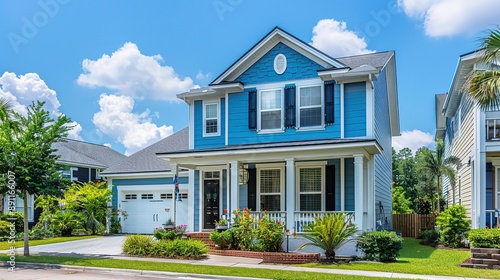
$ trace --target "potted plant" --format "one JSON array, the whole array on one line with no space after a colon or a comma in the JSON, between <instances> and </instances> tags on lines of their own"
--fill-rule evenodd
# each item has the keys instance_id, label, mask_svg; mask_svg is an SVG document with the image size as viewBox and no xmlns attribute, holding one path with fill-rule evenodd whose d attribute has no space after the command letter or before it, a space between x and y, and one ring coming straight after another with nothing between
<instances>
[{"instance_id":1,"label":"potted plant","mask_svg":"<svg viewBox=\"0 0 500 280\"><path fill-rule=\"evenodd\" d=\"M171 230L175 229L175 225L171 219L170 218L165 222L167 223L163 224L164 228L167 230Z\"/></svg>"},{"instance_id":2,"label":"potted plant","mask_svg":"<svg viewBox=\"0 0 500 280\"><path fill-rule=\"evenodd\" d=\"M216 228L218 230L226 230L228 227L227 220L223 219L221 219L215 222Z\"/></svg>"},{"instance_id":3,"label":"potted plant","mask_svg":"<svg viewBox=\"0 0 500 280\"><path fill-rule=\"evenodd\" d=\"M210 235L210 240L212 240L219 249L226 249L233 241L232 231L222 231L221 232L217 231L213 231Z\"/></svg>"}]
</instances>

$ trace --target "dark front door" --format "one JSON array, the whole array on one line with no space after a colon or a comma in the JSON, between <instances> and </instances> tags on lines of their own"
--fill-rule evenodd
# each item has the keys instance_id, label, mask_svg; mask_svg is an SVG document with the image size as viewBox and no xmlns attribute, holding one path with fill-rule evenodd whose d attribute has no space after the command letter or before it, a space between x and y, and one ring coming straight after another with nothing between
<instances>
[{"instance_id":1,"label":"dark front door","mask_svg":"<svg viewBox=\"0 0 500 280\"><path fill-rule=\"evenodd\" d=\"M219 180L205 180L204 183L204 229L215 229L215 223L219 218Z\"/></svg>"}]
</instances>

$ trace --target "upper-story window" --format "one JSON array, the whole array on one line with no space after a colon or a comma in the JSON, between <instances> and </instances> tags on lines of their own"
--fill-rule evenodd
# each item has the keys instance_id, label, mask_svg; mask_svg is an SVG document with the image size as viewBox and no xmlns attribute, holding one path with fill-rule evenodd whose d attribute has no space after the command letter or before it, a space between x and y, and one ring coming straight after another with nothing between
<instances>
[{"instance_id":1,"label":"upper-story window","mask_svg":"<svg viewBox=\"0 0 500 280\"><path fill-rule=\"evenodd\" d=\"M219 108L219 102L206 102L208 103L204 103L204 136L216 136L220 135L220 131Z\"/></svg>"},{"instance_id":2,"label":"upper-story window","mask_svg":"<svg viewBox=\"0 0 500 280\"><path fill-rule=\"evenodd\" d=\"M323 118L322 107L323 109L322 88L320 85L315 86L299 87L299 107L298 112L299 116L298 121L299 119L298 127L315 127L322 126L323 122Z\"/></svg>"},{"instance_id":3,"label":"upper-story window","mask_svg":"<svg viewBox=\"0 0 500 280\"><path fill-rule=\"evenodd\" d=\"M273 130L282 129L283 126L282 121L282 89L276 89L274 90L264 90L260 91L260 130Z\"/></svg>"}]
</instances>

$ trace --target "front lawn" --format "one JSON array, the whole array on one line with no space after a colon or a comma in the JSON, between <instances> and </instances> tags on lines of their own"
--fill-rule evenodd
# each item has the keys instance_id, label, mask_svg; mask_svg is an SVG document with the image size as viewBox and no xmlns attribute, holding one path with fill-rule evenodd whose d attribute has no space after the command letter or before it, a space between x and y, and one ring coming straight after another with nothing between
<instances>
[{"instance_id":1,"label":"front lawn","mask_svg":"<svg viewBox=\"0 0 500 280\"><path fill-rule=\"evenodd\" d=\"M29 247L33 246L49 244L65 242L79 240L94 238L100 237L101 236L97 236L93 235L95 236L78 236L60 237L56 237L47 239L37 240L30 240L29 243ZM0 244L0 250L9 250L12 245L7 242L9 241L1 241ZM22 240L18 240L20 241L16 241L14 245L15 245L16 249L19 248L23 248L24 246L24 241Z\"/></svg>"},{"instance_id":2,"label":"front lawn","mask_svg":"<svg viewBox=\"0 0 500 280\"><path fill-rule=\"evenodd\" d=\"M400 252L400 256L396 263L375 263L371 262L363 263L357 263L337 265L305 264L300 266L323 268L330 268L356 270L365 270L389 272L402 273L436 275L455 276L481 278L491 278L500 279L500 273L496 270L483 270L459 267L461 263L470 257L470 250L448 249L436 249L432 247L420 245L418 239L408 238L404 238L402 250Z\"/></svg>"}]
</instances>

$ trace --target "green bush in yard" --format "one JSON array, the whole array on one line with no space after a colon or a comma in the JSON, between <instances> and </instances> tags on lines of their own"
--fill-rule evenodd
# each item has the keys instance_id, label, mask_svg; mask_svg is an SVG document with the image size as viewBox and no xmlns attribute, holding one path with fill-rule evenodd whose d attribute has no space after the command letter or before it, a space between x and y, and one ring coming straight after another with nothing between
<instances>
[{"instance_id":1,"label":"green bush in yard","mask_svg":"<svg viewBox=\"0 0 500 280\"><path fill-rule=\"evenodd\" d=\"M438 243L440 237L440 233L433 229L429 229L431 230L425 230L421 232L420 233L418 237L418 238L423 240L424 243L429 244L434 244Z\"/></svg>"},{"instance_id":2,"label":"green bush in yard","mask_svg":"<svg viewBox=\"0 0 500 280\"><path fill-rule=\"evenodd\" d=\"M440 241L445 245L454 248L460 247L463 239L467 236L467 232L469 231L471 222L467 218L465 207L462 205L452 205L438 215L436 219L436 223L439 227L440 231Z\"/></svg>"},{"instance_id":3,"label":"green bush in yard","mask_svg":"<svg viewBox=\"0 0 500 280\"><path fill-rule=\"evenodd\" d=\"M11 228L11 223L7 221L0 220L0 237L4 237L9 236Z\"/></svg>"},{"instance_id":4,"label":"green bush in yard","mask_svg":"<svg viewBox=\"0 0 500 280\"><path fill-rule=\"evenodd\" d=\"M402 247L402 238L398 236L395 232L383 231L375 231L373 232L366 232L358 238L357 245L358 248L362 249L365 254L365 258L371 260L375 260L383 262L394 262L398 256L400 251Z\"/></svg>"},{"instance_id":5,"label":"green bush in yard","mask_svg":"<svg viewBox=\"0 0 500 280\"><path fill-rule=\"evenodd\" d=\"M123 252L130 255L141 256L147 256L152 254L155 246L155 242L151 236L141 235L130 235L126 237L123 246Z\"/></svg>"},{"instance_id":6,"label":"green bush in yard","mask_svg":"<svg viewBox=\"0 0 500 280\"><path fill-rule=\"evenodd\" d=\"M471 244L471 247L476 248L496 248L500 249L500 228L496 228L490 229L482 228L484 229L474 229L469 231L468 237Z\"/></svg>"},{"instance_id":7,"label":"green bush in yard","mask_svg":"<svg viewBox=\"0 0 500 280\"><path fill-rule=\"evenodd\" d=\"M201 241L197 240L183 239L176 239L174 240L162 240L154 244L152 255L157 257L170 258L193 259L199 259L206 256L208 252L208 248L206 244Z\"/></svg>"},{"instance_id":8,"label":"green bush in yard","mask_svg":"<svg viewBox=\"0 0 500 280\"><path fill-rule=\"evenodd\" d=\"M9 220L10 219L15 219L14 221L15 225L15 230L17 233L22 232L24 232L24 223L23 219L24 215L20 212L12 212L12 214L11 216L11 212L5 212L7 213L0 214L0 220L6 221L10 223L10 222L14 220Z\"/></svg>"}]
</instances>

